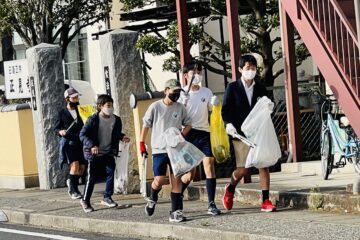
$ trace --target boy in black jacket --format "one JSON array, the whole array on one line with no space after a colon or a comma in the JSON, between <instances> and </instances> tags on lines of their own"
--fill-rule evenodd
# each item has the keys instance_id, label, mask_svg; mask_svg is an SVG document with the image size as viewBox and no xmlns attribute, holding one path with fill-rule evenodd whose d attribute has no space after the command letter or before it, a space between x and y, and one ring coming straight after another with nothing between
<instances>
[{"instance_id":1,"label":"boy in black jacket","mask_svg":"<svg viewBox=\"0 0 360 240\"><path fill-rule=\"evenodd\" d=\"M95 114L90 117L85 124L80 133L80 138L83 143L83 147L85 159L88 161L88 176L84 191L83 197L80 201L82 208L86 213L94 211L91 205L90 200L97 177L103 168L105 167L107 176L106 181L106 187L103 200L102 200L101 204L109 207L116 207L117 205L112 199L111 197L113 193L114 185L115 157L118 154L120 141L128 142L131 140L122 133L122 123L120 117L113 114L113 99L107 95L100 95L97 100L98 113Z\"/></svg>"},{"instance_id":2,"label":"boy in black jacket","mask_svg":"<svg viewBox=\"0 0 360 240\"><path fill-rule=\"evenodd\" d=\"M222 110L222 116L223 120L226 125L226 132L233 137L238 133L245 136L241 130L241 126L255 105L258 99L266 95L267 93L266 88L258 82L254 81L257 71L257 62L254 56L248 54L240 57L238 70L242 74L240 79L229 84L224 95ZM225 187L225 193L223 197L223 204L226 210L231 210L233 206L233 200L236 186L243 176L247 174L248 170L245 166L250 147L235 138L232 141L236 163L236 168L233 172L229 183ZM268 168L260 168L259 171L260 185L262 189L262 194L263 202L261 206L261 211L270 212L275 211L276 207L269 199L270 176Z\"/></svg>"}]
</instances>

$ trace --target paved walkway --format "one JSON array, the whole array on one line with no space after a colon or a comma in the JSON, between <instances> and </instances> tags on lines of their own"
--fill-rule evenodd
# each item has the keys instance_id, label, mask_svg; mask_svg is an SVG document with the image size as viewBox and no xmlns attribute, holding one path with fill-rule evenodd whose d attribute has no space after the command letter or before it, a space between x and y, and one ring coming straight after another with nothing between
<instances>
[{"instance_id":1,"label":"paved walkway","mask_svg":"<svg viewBox=\"0 0 360 240\"><path fill-rule=\"evenodd\" d=\"M271 178L270 197L272 201L277 203L278 206L285 207L290 207L300 209L321 209L339 212L345 212L360 213L360 195L353 195L351 191L346 191L347 186L359 180L359 175L355 173L337 173L335 169L328 180L323 180L321 176L313 174L311 175L304 175L300 173L272 173ZM256 175L252 177L252 183L248 184L238 185L235 196L235 201L244 204L248 204L258 206L261 202L261 191L259 183L259 177ZM207 201L207 194L205 186L205 182L199 182L191 185L184 199ZM219 179L217 182L217 199L221 200L224 193L224 186L230 180L226 179ZM162 192L162 197L169 199L170 193L170 188L165 188Z\"/></svg>"},{"instance_id":2,"label":"paved walkway","mask_svg":"<svg viewBox=\"0 0 360 240\"><path fill-rule=\"evenodd\" d=\"M341 211L334 213L321 210L314 211L302 210L282 206L276 213L262 213L258 206L241 204L241 201L235 203L234 209L230 212L224 210L221 203L217 201L218 207L223 210L223 214L215 217L206 214L206 202L200 201L185 201L184 206L188 222L173 225L168 222L170 203L166 198L161 199L156 208L155 214L151 217L147 217L144 211L145 201L140 195L115 195L113 199L122 205L131 204L130 208L109 209L100 205L101 195L104 184L97 184L92 201L96 211L89 214L83 213L78 200L70 200L65 189L57 189L49 191L43 191L36 189L30 189L19 191L1 189L0 194L0 209L4 211L10 222L76 231L80 231L135 236L159 238L192 239L315 239L359 239L360 233L360 215ZM345 185L352 182L358 176L354 174L334 174L331 181L323 181L317 176L300 176L296 174L273 174L272 178L273 194L288 189L292 192L311 188L317 185L331 196L340 196L347 195L358 199L345 191ZM245 189L256 191L258 184L254 183L238 187L236 194L240 194ZM198 182L197 186L201 189L202 184ZM162 196L166 196L166 190ZM253 177L255 183L257 178Z\"/></svg>"}]
</instances>

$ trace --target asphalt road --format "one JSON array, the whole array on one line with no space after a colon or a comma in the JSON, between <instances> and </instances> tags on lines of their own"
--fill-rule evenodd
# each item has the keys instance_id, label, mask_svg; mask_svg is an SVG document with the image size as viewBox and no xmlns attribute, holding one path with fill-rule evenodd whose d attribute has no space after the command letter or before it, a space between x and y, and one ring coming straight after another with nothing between
<instances>
[{"instance_id":1,"label":"asphalt road","mask_svg":"<svg viewBox=\"0 0 360 240\"><path fill-rule=\"evenodd\" d=\"M21 225L5 224L0 224L0 240L46 240L46 239L50 240L54 239L59 240L115 240L144 240L140 238L133 238L125 236L116 237L108 236L101 235L92 233L77 233L62 231L43 229L32 227L25 226Z\"/></svg>"}]
</instances>

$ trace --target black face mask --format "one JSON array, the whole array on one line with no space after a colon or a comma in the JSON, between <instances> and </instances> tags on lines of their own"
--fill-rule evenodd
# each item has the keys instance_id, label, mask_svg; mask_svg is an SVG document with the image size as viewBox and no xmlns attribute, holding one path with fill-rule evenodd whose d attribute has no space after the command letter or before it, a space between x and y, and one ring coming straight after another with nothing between
<instances>
[{"instance_id":1,"label":"black face mask","mask_svg":"<svg viewBox=\"0 0 360 240\"><path fill-rule=\"evenodd\" d=\"M177 101L180 97L180 93L178 92L174 93L169 93L168 98L169 96L169 99L173 102L177 102Z\"/></svg>"},{"instance_id":2,"label":"black face mask","mask_svg":"<svg viewBox=\"0 0 360 240\"><path fill-rule=\"evenodd\" d=\"M69 102L69 106L72 108L76 108L79 104L79 102Z\"/></svg>"}]
</instances>

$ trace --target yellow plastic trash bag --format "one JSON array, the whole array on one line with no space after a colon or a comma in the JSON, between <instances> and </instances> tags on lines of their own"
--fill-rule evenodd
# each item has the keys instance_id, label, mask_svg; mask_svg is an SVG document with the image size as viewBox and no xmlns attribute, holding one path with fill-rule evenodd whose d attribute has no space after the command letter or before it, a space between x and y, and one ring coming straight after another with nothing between
<instances>
[{"instance_id":1,"label":"yellow plastic trash bag","mask_svg":"<svg viewBox=\"0 0 360 240\"><path fill-rule=\"evenodd\" d=\"M212 150L212 152L216 160L216 162L221 163L226 161L230 156L230 148L228 136L225 129L224 123L222 119L221 112L221 104L217 104L219 105L213 105L212 109L212 113L210 119L210 135Z\"/></svg>"},{"instance_id":2,"label":"yellow plastic trash bag","mask_svg":"<svg viewBox=\"0 0 360 240\"><path fill-rule=\"evenodd\" d=\"M96 107L90 104L86 105L79 105L78 108L79 113L82 120L84 124L85 124L88 118L89 117L95 113L97 112L97 111Z\"/></svg>"}]
</instances>

